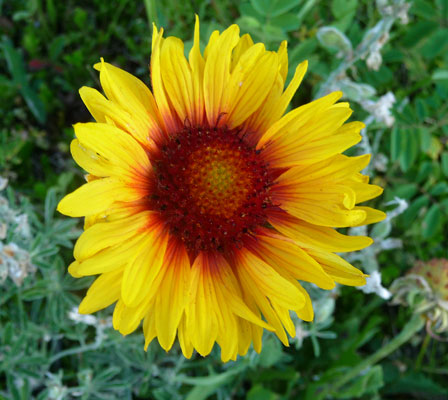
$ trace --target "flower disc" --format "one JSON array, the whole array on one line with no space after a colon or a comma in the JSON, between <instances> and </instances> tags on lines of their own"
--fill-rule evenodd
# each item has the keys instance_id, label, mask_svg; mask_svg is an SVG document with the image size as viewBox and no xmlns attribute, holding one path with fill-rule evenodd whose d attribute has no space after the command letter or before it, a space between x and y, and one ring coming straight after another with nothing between
<instances>
[{"instance_id":1,"label":"flower disc","mask_svg":"<svg viewBox=\"0 0 448 400\"><path fill-rule=\"evenodd\" d=\"M269 190L272 183L270 174L259 152L247 145L237 132L224 128L205 129L201 128L185 128L161 147L160 155L153 161L155 171L151 207L159 212L169 228L171 234L181 239L189 251L196 254L200 251L230 251L234 246L241 247L243 238L255 230L258 225L267 224L265 209L271 205Z\"/></svg>"}]
</instances>

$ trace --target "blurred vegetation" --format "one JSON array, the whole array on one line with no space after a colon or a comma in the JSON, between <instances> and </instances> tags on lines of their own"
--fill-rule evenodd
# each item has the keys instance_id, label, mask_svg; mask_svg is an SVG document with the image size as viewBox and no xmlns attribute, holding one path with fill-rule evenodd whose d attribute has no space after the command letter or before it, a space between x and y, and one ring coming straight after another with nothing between
<instances>
[{"instance_id":1,"label":"blurred vegetation","mask_svg":"<svg viewBox=\"0 0 448 400\"><path fill-rule=\"evenodd\" d=\"M269 49L276 49L282 40L288 40L290 75L298 63L308 58L310 68L292 106L301 105L327 89L328 77L344 63L348 65L337 78L347 86L346 93L355 110L355 119L370 121L367 133L373 153L374 181L385 188L384 196L375 203L379 209L392 209L387 204L397 198L406 200L408 207L401 215L376 230L377 238L399 237L402 246L389 251L385 248L376 255L386 288L419 260L448 257L448 0L415 0L410 3L407 24L395 20L381 52L382 60L377 70L366 65L366 58L353 60L367 33L388 17L380 13L380 5L394 2L363 0L190 0L185 2L152 0L108 2L101 0L0 0L0 175L10 181L0 200L0 222L8 228L3 244L16 243L31 260L32 264L17 264L27 269L23 281L0 280L0 399L209 399L354 399L448 399L448 344L423 332L411 335L410 341L372 363L348 383L333 391L331 385L370 356L382 349L401 332L407 333L412 310L393 306L379 296L347 288L326 296L314 289L316 321L307 325L306 334L285 348L273 336L266 334L261 355L250 351L247 357L222 365L217 348L209 358L184 359L177 348L166 355L154 342L145 354L141 333L124 338L110 327L110 309L100 313L92 320L79 320L73 311L91 280L70 278L65 269L71 261L72 241L79 233L75 222L53 215L57 200L82 182L82 171L73 163L67 147L74 133L70 124L92 120L77 93L82 85L99 88L99 81L92 65L102 57L149 82L148 62L150 58L152 21L165 28L165 33L185 39L187 49L191 46L194 12L200 16L203 45L212 31L236 22L257 41L263 41ZM368 97L373 103L390 91L396 100L391 110L394 123L388 124L370 116L364 101Z\"/></svg>"}]
</instances>

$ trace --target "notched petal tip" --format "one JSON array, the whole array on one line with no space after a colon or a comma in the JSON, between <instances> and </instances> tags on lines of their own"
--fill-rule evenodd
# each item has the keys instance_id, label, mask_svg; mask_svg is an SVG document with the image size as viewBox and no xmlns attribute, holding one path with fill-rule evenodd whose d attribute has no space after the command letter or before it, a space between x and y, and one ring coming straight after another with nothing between
<instances>
[{"instance_id":1,"label":"notched petal tip","mask_svg":"<svg viewBox=\"0 0 448 400\"><path fill-rule=\"evenodd\" d=\"M93 65L94 69L100 72L101 72L102 68L104 68L107 63L106 64L103 57L100 57L100 62L97 63Z\"/></svg>"}]
</instances>

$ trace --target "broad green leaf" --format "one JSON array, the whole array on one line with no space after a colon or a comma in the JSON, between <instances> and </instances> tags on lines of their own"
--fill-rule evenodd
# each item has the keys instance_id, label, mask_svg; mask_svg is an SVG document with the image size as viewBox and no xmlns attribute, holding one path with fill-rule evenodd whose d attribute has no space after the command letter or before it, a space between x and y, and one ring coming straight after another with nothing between
<instances>
[{"instance_id":1,"label":"broad green leaf","mask_svg":"<svg viewBox=\"0 0 448 400\"><path fill-rule=\"evenodd\" d=\"M287 12L293 8L299 5L303 0L251 0L251 3L255 10L261 14L268 17L276 17Z\"/></svg>"},{"instance_id":2,"label":"broad green leaf","mask_svg":"<svg viewBox=\"0 0 448 400\"><path fill-rule=\"evenodd\" d=\"M423 210L429 203L430 199L427 195L422 195L414 200L400 217L400 221L401 220L405 228L407 228L413 224L415 220Z\"/></svg>"},{"instance_id":3,"label":"broad green leaf","mask_svg":"<svg viewBox=\"0 0 448 400\"><path fill-rule=\"evenodd\" d=\"M254 386L253 386L249 392L248 391L246 399L249 400L275 400L279 398L279 396L273 392L264 388L262 385L258 384Z\"/></svg>"},{"instance_id":4,"label":"broad green leaf","mask_svg":"<svg viewBox=\"0 0 448 400\"><path fill-rule=\"evenodd\" d=\"M447 178L448 176L448 151L444 151L441 155L441 168L443 173Z\"/></svg>"},{"instance_id":5,"label":"broad green leaf","mask_svg":"<svg viewBox=\"0 0 448 400\"><path fill-rule=\"evenodd\" d=\"M354 13L357 7L358 1L356 0L333 0L331 4L331 10L333 14L336 19L340 19L347 15L347 14Z\"/></svg>"},{"instance_id":6,"label":"broad green leaf","mask_svg":"<svg viewBox=\"0 0 448 400\"><path fill-rule=\"evenodd\" d=\"M421 148L424 151L428 151L431 145L432 136L431 135L430 131L425 127L422 127L418 128L418 133L420 138Z\"/></svg>"},{"instance_id":7,"label":"broad green leaf","mask_svg":"<svg viewBox=\"0 0 448 400\"><path fill-rule=\"evenodd\" d=\"M271 19L271 21L270 21L272 25L280 28L286 32L295 31L299 30L300 24L300 20L297 15L291 13L287 13Z\"/></svg>"},{"instance_id":8,"label":"broad green leaf","mask_svg":"<svg viewBox=\"0 0 448 400\"><path fill-rule=\"evenodd\" d=\"M422 47L421 53L424 57L428 59L432 59L441 54L445 52L448 48L448 27L443 29L439 29L431 35Z\"/></svg>"},{"instance_id":9,"label":"broad green leaf","mask_svg":"<svg viewBox=\"0 0 448 400\"><path fill-rule=\"evenodd\" d=\"M292 65L296 65L310 57L316 49L318 43L317 38L313 37L302 42L289 51L289 57Z\"/></svg>"},{"instance_id":10,"label":"broad green leaf","mask_svg":"<svg viewBox=\"0 0 448 400\"><path fill-rule=\"evenodd\" d=\"M417 134L415 131L406 131L403 136L404 142L403 151L401 152L399 160L401 168L404 172L408 171L413 164L417 157L419 149L419 142Z\"/></svg>"},{"instance_id":11,"label":"broad green leaf","mask_svg":"<svg viewBox=\"0 0 448 400\"><path fill-rule=\"evenodd\" d=\"M402 149L403 140L402 136L403 136L402 132L400 128L396 126L393 127L391 134L391 142L390 146L391 150L390 155L392 161L394 162L398 160L400 156Z\"/></svg>"},{"instance_id":12,"label":"broad green leaf","mask_svg":"<svg viewBox=\"0 0 448 400\"><path fill-rule=\"evenodd\" d=\"M426 161L421 164L420 165L419 170L415 179L415 181L419 183L424 181L429 177L433 170L433 166L431 161Z\"/></svg>"},{"instance_id":13,"label":"broad green leaf","mask_svg":"<svg viewBox=\"0 0 448 400\"><path fill-rule=\"evenodd\" d=\"M429 156L434 160L437 160L443 148L443 147L438 137L432 136L429 148L426 151Z\"/></svg>"},{"instance_id":14,"label":"broad green leaf","mask_svg":"<svg viewBox=\"0 0 448 400\"><path fill-rule=\"evenodd\" d=\"M3 39L2 46L6 60L9 71L13 78L13 81L19 86L26 86L27 82L25 66L23 58L21 54L14 48L13 44L9 38L5 37Z\"/></svg>"},{"instance_id":15,"label":"broad green leaf","mask_svg":"<svg viewBox=\"0 0 448 400\"><path fill-rule=\"evenodd\" d=\"M422 224L422 234L423 238L428 239L435 235L441 227L443 222L441 210L439 204L433 204L429 209L424 218Z\"/></svg>"},{"instance_id":16,"label":"broad green leaf","mask_svg":"<svg viewBox=\"0 0 448 400\"><path fill-rule=\"evenodd\" d=\"M414 183L405 183L407 184L402 184L395 187L393 190L394 197L398 197L407 200L411 198L417 193L418 189L418 185Z\"/></svg>"},{"instance_id":17,"label":"broad green leaf","mask_svg":"<svg viewBox=\"0 0 448 400\"><path fill-rule=\"evenodd\" d=\"M432 77L433 80L448 80L448 69L438 69L433 72Z\"/></svg>"},{"instance_id":18,"label":"broad green leaf","mask_svg":"<svg viewBox=\"0 0 448 400\"><path fill-rule=\"evenodd\" d=\"M448 183L446 182L438 182L430 189L429 193L433 196L437 196L441 195L446 194L448 193Z\"/></svg>"},{"instance_id":19,"label":"broad green leaf","mask_svg":"<svg viewBox=\"0 0 448 400\"><path fill-rule=\"evenodd\" d=\"M401 377L389 383L386 392L392 395L402 394L407 397L409 393L413 393L414 398L425 399L443 399L447 394L446 385L442 385L432 380L429 374L416 372L412 370Z\"/></svg>"},{"instance_id":20,"label":"broad green leaf","mask_svg":"<svg viewBox=\"0 0 448 400\"><path fill-rule=\"evenodd\" d=\"M437 29L437 25L430 21L420 20L409 26L401 42L405 47L412 48L417 45L420 41L424 39L431 33Z\"/></svg>"}]
</instances>

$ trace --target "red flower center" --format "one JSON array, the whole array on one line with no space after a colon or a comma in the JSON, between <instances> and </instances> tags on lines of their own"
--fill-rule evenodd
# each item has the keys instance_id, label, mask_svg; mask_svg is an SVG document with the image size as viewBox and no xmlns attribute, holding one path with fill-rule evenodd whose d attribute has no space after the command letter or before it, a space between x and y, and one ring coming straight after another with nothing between
<instances>
[{"instance_id":1,"label":"red flower center","mask_svg":"<svg viewBox=\"0 0 448 400\"><path fill-rule=\"evenodd\" d=\"M269 191L272 181L272 175L259 152L245 142L236 131L225 128L192 128L186 127L163 145L160 152L152 161L155 168L153 195L151 201L151 208L159 211L172 234L180 238L191 252L214 250L228 251L234 246L240 247L245 235L249 235L260 225L266 224L266 208L271 206Z\"/></svg>"}]
</instances>

